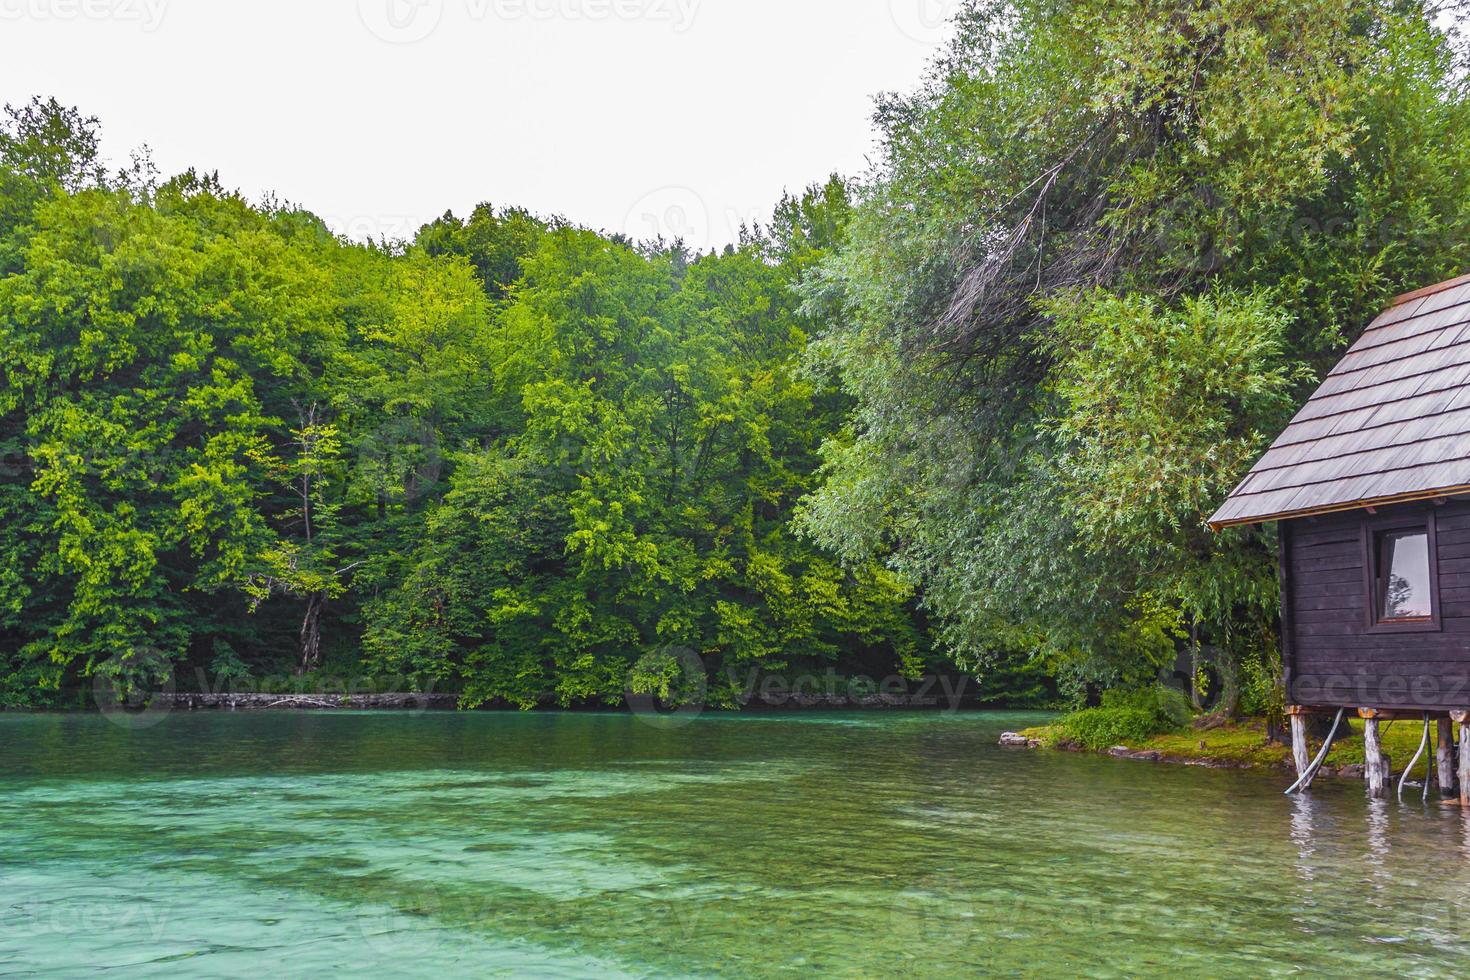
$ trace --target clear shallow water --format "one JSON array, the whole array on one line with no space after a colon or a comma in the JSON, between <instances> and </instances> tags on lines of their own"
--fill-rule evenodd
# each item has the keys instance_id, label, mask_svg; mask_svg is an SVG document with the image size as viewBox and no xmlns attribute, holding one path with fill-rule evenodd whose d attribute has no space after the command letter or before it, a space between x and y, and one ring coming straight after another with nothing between
<instances>
[{"instance_id":1,"label":"clear shallow water","mask_svg":"<svg viewBox=\"0 0 1470 980\"><path fill-rule=\"evenodd\" d=\"M1359 783L1326 786L1297 803L1282 797L1280 776L1208 771L996 748L998 732L1032 720L1020 715L828 714L705 718L669 731L617 715L422 715L180 714L146 730L127 731L98 716L0 716L0 974L242 975L377 970L400 975L747 976L818 970L843 975L968 973L1232 976L1337 971L1446 976L1470 962L1470 914L1459 885L1470 871L1470 817L1436 806L1369 805Z\"/></svg>"}]
</instances>

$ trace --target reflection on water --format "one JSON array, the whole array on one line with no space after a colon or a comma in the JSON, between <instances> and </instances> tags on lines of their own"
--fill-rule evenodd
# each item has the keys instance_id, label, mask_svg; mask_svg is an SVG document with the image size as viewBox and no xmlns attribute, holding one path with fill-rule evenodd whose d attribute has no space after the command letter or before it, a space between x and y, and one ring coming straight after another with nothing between
<instances>
[{"instance_id":1,"label":"reflection on water","mask_svg":"<svg viewBox=\"0 0 1470 980\"><path fill-rule=\"evenodd\" d=\"M1303 883L1310 884L1316 880L1315 863L1317 851L1319 811L1323 806L1317 798L1308 793L1301 793L1292 797L1291 839L1298 849L1296 866Z\"/></svg>"},{"instance_id":2,"label":"reflection on water","mask_svg":"<svg viewBox=\"0 0 1470 980\"><path fill-rule=\"evenodd\" d=\"M1457 880L1470 864L1470 817L1455 807L1365 801L1361 784L1320 782L1311 795L1287 799L1280 775L1216 772L996 748L998 733L1027 719L1001 715L817 715L707 718L665 731L616 715L176 715L157 728L130 732L89 716L0 717L0 972L109 970L127 975L176 969L213 975L375 968L405 974L762 975L808 969L847 975L997 972L1243 976L1326 970L1449 975L1470 956L1470 923L1461 909Z\"/></svg>"}]
</instances>

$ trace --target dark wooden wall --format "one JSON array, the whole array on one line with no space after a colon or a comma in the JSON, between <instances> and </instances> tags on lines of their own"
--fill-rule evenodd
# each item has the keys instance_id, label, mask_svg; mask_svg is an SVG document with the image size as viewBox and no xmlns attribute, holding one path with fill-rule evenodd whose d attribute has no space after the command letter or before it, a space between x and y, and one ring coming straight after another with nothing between
<instances>
[{"instance_id":1,"label":"dark wooden wall","mask_svg":"<svg viewBox=\"0 0 1470 980\"><path fill-rule=\"evenodd\" d=\"M1470 708L1470 504L1453 501L1440 506L1414 505L1380 509L1377 518L1434 511L1436 527L1440 625L1437 630L1414 632L1375 632L1370 625L1363 523L1375 519L1363 511L1282 522L1283 640L1289 703L1307 706L1392 708L1437 710Z\"/></svg>"}]
</instances>

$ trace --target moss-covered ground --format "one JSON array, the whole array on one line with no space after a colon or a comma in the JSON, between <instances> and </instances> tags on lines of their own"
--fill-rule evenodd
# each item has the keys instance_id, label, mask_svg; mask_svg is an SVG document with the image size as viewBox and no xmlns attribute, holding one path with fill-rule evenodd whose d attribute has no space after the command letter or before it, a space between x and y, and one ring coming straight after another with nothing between
<instances>
[{"instance_id":1,"label":"moss-covered ground","mask_svg":"<svg viewBox=\"0 0 1470 980\"><path fill-rule=\"evenodd\" d=\"M1261 719L1244 720L1208 730L1187 729L1176 733L1159 735L1126 747L1137 752L1159 752L1165 761L1239 767L1290 768L1290 745L1267 741L1265 720ZM1422 723L1415 721L1385 722L1382 727L1384 747L1397 772L1412 759L1422 737ZM1364 763L1363 721L1353 719L1351 736L1340 735L1324 766L1334 769ZM1030 729L1017 733L1050 747L1062 747L1058 725ZM1312 742L1313 757L1320 748L1320 743Z\"/></svg>"}]
</instances>

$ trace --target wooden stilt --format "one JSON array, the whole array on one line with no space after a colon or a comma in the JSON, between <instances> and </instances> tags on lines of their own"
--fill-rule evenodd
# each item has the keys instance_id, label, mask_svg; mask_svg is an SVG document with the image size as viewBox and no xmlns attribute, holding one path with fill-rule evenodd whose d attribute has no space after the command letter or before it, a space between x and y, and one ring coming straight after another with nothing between
<instances>
[{"instance_id":1,"label":"wooden stilt","mask_svg":"<svg viewBox=\"0 0 1470 980\"><path fill-rule=\"evenodd\" d=\"M1456 769L1454 726L1450 718L1443 718L1437 722L1437 745L1436 749L1437 777L1441 794L1447 797L1455 795Z\"/></svg>"},{"instance_id":2,"label":"wooden stilt","mask_svg":"<svg viewBox=\"0 0 1470 980\"><path fill-rule=\"evenodd\" d=\"M1459 764L1460 799L1462 806L1470 807L1470 723L1470 713L1458 711L1451 714L1452 720L1458 722L1460 727Z\"/></svg>"},{"instance_id":3,"label":"wooden stilt","mask_svg":"<svg viewBox=\"0 0 1470 980\"><path fill-rule=\"evenodd\" d=\"M1307 719L1303 714L1293 713L1290 717L1290 725L1293 757L1297 775L1300 776L1306 772L1311 762L1307 733Z\"/></svg>"},{"instance_id":4,"label":"wooden stilt","mask_svg":"<svg viewBox=\"0 0 1470 980\"><path fill-rule=\"evenodd\" d=\"M1359 713L1365 717L1365 773L1368 794L1371 799L1386 799L1388 795L1388 786L1391 780L1391 763L1382 750L1378 718L1375 711L1365 710Z\"/></svg>"}]
</instances>

